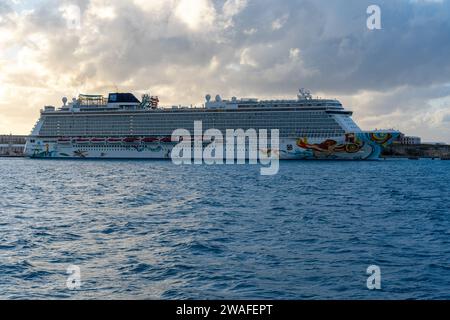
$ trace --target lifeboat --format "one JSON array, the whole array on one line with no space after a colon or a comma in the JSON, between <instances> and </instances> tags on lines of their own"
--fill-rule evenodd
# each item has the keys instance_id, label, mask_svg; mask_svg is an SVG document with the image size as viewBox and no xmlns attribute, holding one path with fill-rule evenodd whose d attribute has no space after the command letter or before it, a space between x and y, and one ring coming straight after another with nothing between
<instances>
[{"instance_id":1,"label":"lifeboat","mask_svg":"<svg viewBox=\"0 0 450 320\"><path fill-rule=\"evenodd\" d=\"M105 143L106 139L104 138L93 138L92 137L91 142L97 144L101 143Z\"/></svg>"},{"instance_id":2,"label":"lifeboat","mask_svg":"<svg viewBox=\"0 0 450 320\"><path fill-rule=\"evenodd\" d=\"M77 138L79 139L75 139L75 143L78 144L88 144L90 143L90 139L86 138Z\"/></svg>"},{"instance_id":3,"label":"lifeboat","mask_svg":"<svg viewBox=\"0 0 450 320\"><path fill-rule=\"evenodd\" d=\"M73 141L69 138L61 138L56 141L60 144L69 144Z\"/></svg>"},{"instance_id":4,"label":"lifeboat","mask_svg":"<svg viewBox=\"0 0 450 320\"><path fill-rule=\"evenodd\" d=\"M106 141L109 143L114 144L122 143L123 139L119 138L110 138Z\"/></svg>"},{"instance_id":5,"label":"lifeboat","mask_svg":"<svg viewBox=\"0 0 450 320\"><path fill-rule=\"evenodd\" d=\"M131 137L127 137L129 138L124 138L123 141L125 143L136 143L140 141L140 139L139 138Z\"/></svg>"},{"instance_id":6,"label":"lifeboat","mask_svg":"<svg viewBox=\"0 0 450 320\"><path fill-rule=\"evenodd\" d=\"M165 143L170 143L172 142L171 137L163 137L165 138L161 138L160 141L160 142Z\"/></svg>"},{"instance_id":7,"label":"lifeboat","mask_svg":"<svg viewBox=\"0 0 450 320\"><path fill-rule=\"evenodd\" d=\"M142 141L142 142L147 143L155 143L159 141L159 139L154 137L145 137L147 138L143 138Z\"/></svg>"}]
</instances>

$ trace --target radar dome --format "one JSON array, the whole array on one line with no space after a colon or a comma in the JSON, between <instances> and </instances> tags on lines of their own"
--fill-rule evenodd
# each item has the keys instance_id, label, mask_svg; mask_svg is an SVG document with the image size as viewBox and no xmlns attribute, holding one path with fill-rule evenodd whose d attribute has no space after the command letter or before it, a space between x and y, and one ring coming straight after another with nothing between
<instances>
[{"instance_id":1,"label":"radar dome","mask_svg":"<svg viewBox=\"0 0 450 320\"><path fill-rule=\"evenodd\" d=\"M210 102L211 98L211 95L207 94L205 98L207 102Z\"/></svg>"},{"instance_id":2,"label":"radar dome","mask_svg":"<svg viewBox=\"0 0 450 320\"><path fill-rule=\"evenodd\" d=\"M65 107L66 103L67 105L68 98L67 97L63 97L62 100L62 101Z\"/></svg>"},{"instance_id":3,"label":"radar dome","mask_svg":"<svg viewBox=\"0 0 450 320\"><path fill-rule=\"evenodd\" d=\"M216 95L215 100L217 102L221 102L222 100L220 96L221 95Z\"/></svg>"}]
</instances>

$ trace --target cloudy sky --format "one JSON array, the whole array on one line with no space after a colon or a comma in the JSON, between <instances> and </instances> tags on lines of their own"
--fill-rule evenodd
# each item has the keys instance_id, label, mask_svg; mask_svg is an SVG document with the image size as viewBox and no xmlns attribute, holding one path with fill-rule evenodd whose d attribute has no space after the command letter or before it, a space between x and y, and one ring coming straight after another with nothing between
<instances>
[{"instance_id":1,"label":"cloudy sky","mask_svg":"<svg viewBox=\"0 0 450 320\"><path fill-rule=\"evenodd\" d=\"M0 0L0 133L28 134L38 117L43 105L60 105L62 96L74 97L81 93L106 93L117 90L158 95L163 105L201 104L206 93L245 97L295 97L299 87L309 88L315 95L340 99L355 112L355 119L363 129L396 128L408 134L422 136L424 140L450 142L450 0L389 0L383 1L347 0L72 0ZM367 25L367 6L375 4L381 8L382 30L368 30Z\"/></svg>"}]
</instances>

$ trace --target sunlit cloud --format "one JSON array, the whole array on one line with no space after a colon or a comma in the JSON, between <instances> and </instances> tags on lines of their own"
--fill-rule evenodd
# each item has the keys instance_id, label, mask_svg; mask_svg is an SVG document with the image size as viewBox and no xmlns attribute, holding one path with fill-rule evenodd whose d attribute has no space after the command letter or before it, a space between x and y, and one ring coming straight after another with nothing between
<instances>
[{"instance_id":1,"label":"sunlit cloud","mask_svg":"<svg viewBox=\"0 0 450 320\"><path fill-rule=\"evenodd\" d=\"M215 20L216 16L216 12L214 6L207 0L180 0L175 10L175 15L191 29L197 31L201 28L208 28L212 25Z\"/></svg>"},{"instance_id":2,"label":"sunlit cloud","mask_svg":"<svg viewBox=\"0 0 450 320\"><path fill-rule=\"evenodd\" d=\"M282 29L285 24L287 21L290 15L286 14L279 18L278 18L272 22L272 28L273 30L277 30Z\"/></svg>"}]
</instances>

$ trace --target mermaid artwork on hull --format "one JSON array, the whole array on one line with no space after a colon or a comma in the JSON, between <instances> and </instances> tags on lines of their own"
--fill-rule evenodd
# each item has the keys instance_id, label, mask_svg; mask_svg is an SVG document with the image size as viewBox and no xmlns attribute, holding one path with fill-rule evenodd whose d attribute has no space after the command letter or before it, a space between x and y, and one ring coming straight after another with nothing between
<instances>
[{"instance_id":1,"label":"mermaid artwork on hull","mask_svg":"<svg viewBox=\"0 0 450 320\"><path fill-rule=\"evenodd\" d=\"M299 139L297 141L297 146L303 149L311 150L316 158L320 158L329 157L341 153L349 153L351 154L359 152L364 146L364 142L359 140L354 134L346 134L345 143L339 144L336 140L330 139L326 140L319 144L309 144L307 138Z\"/></svg>"},{"instance_id":2,"label":"mermaid artwork on hull","mask_svg":"<svg viewBox=\"0 0 450 320\"><path fill-rule=\"evenodd\" d=\"M44 148L43 150L42 145L38 145L33 151L33 154L30 156L33 158L46 158L55 156L55 151L50 151L50 149L49 144L45 144Z\"/></svg>"},{"instance_id":3,"label":"mermaid artwork on hull","mask_svg":"<svg viewBox=\"0 0 450 320\"><path fill-rule=\"evenodd\" d=\"M307 138L299 138L296 143L300 149L311 153L312 158L317 159L338 159L357 160L368 159L373 160L378 159L383 149L391 143L391 141L399 135L385 132L361 132L357 133L346 133L344 138L341 143L334 139L329 139L317 144L313 144L309 143Z\"/></svg>"}]
</instances>

